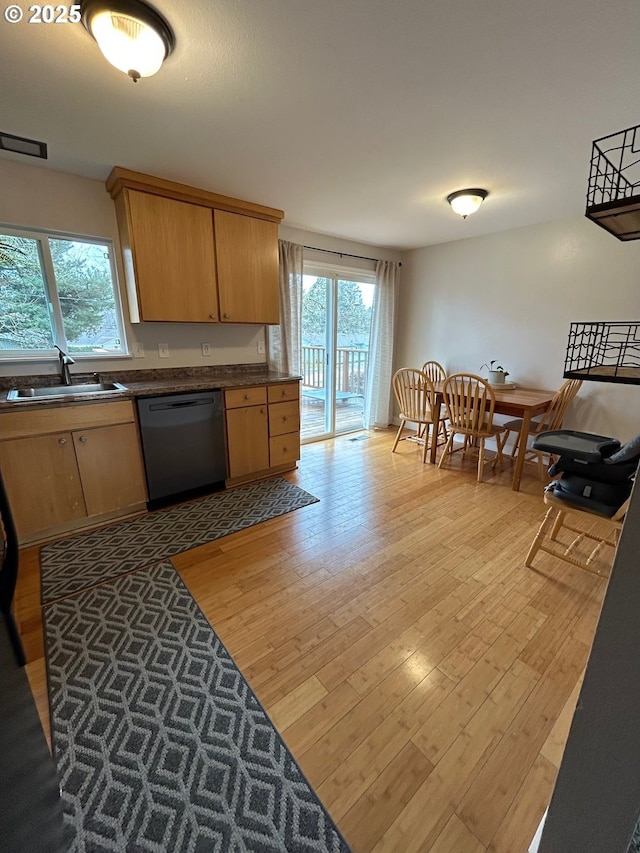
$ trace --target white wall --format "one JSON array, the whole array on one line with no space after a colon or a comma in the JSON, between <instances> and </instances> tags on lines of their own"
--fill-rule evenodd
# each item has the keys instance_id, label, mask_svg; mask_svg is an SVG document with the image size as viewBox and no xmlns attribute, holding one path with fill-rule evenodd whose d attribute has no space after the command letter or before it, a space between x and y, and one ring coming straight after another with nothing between
<instances>
[{"instance_id":1,"label":"white wall","mask_svg":"<svg viewBox=\"0 0 640 853\"><path fill-rule=\"evenodd\" d=\"M346 268L375 271L375 259L388 260L399 262L403 261L403 253L397 250L350 241L297 228L287 226L286 221L279 226L279 238L316 249L305 249L304 254L305 260L327 262ZM354 255L362 257L349 257L349 255Z\"/></svg>"},{"instance_id":2,"label":"white wall","mask_svg":"<svg viewBox=\"0 0 640 853\"><path fill-rule=\"evenodd\" d=\"M132 352L134 342L142 342L146 356L141 359L131 357L112 359L76 358L77 370L83 371L157 368L264 362L266 357L258 352L258 341L264 341L264 327L248 325L226 326L210 324L158 323L130 324L118 240L114 206L103 182L53 171L45 168L0 160L0 223L66 232L112 239L116 248L116 259L129 348ZM0 376L51 373L57 372L57 360L37 358L23 361L0 362ZM158 359L159 342L168 343L170 355L168 359ZM204 358L201 351L201 342L208 342L211 347L211 356Z\"/></svg>"},{"instance_id":3,"label":"white wall","mask_svg":"<svg viewBox=\"0 0 640 853\"><path fill-rule=\"evenodd\" d=\"M460 370L481 373L480 365L496 358L511 374L509 378L523 386L557 389L561 383L570 321L640 321L640 242L622 243L583 217L532 226L407 252L402 273L399 309L396 367L419 365L431 358L441 361L449 372ZM626 441L640 432L640 386L585 382L564 426L614 436Z\"/></svg>"},{"instance_id":4,"label":"white wall","mask_svg":"<svg viewBox=\"0 0 640 853\"><path fill-rule=\"evenodd\" d=\"M128 369L141 369L265 362L265 354L258 354L258 342L264 342L264 326L167 323L130 324L118 239L114 207L103 182L58 172L42 167L0 159L0 223L113 239L116 250L116 260L129 349L132 353L134 343L142 342L145 353L145 358L89 359L77 358L78 370L86 371ZM281 225L280 233L281 238L309 245L377 258L399 260L400 253L291 228ZM0 375L14 376L57 372L57 360L35 358L21 361L0 362ZM342 266L373 268L373 264L354 259L307 251L306 256L339 261ZM158 359L158 346L160 342L169 344L170 359ZM209 342L212 354L205 358L201 352L201 342Z\"/></svg>"}]
</instances>

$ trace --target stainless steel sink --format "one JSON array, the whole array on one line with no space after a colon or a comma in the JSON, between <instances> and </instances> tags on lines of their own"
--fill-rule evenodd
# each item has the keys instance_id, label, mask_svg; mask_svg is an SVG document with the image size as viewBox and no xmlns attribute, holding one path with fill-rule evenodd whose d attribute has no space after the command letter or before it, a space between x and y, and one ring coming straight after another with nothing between
<instances>
[{"instance_id":1,"label":"stainless steel sink","mask_svg":"<svg viewBox=\"0 0 640 853\"><path fill-rule=\"evenodd\" d=\"M7 401L30 400L40 398L61 398L69 396L95 394L127 390L126 386L116 382L98 382L75 385L63 385L29 388L19 388L10 390L7 395Z\"/></svg>"}]
</instances>

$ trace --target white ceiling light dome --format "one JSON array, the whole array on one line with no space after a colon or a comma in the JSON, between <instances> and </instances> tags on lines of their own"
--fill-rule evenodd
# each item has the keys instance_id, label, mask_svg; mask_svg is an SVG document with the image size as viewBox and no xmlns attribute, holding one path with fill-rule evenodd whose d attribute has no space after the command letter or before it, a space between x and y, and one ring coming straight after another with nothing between
<instances>
[{"instance_id":1,"label":"white ceiling light dome","mask_svg":"<svg viewBox=\"0 0 640 853\"><path fill-rule=\"evenodd\" d=\"M156 73L173 50L175 38L167 22L152 8L139 0L85 0L81 4L83 23L98 44L102 53L111 64L128 75L135 82L141 77L148 77Z\"/></svg>"},{"instance_id":2,"label":"white ceiling light dome","mask_svg":"<svg viewBox=\"0 0 640 853\"><path fill-rule=\"evenodd\" d=\"M454 212L465 218L476 211L489 194L487 190L477 188L460 190L452 193L447 196L447 200Z\"/></svg>"}]
</instances>

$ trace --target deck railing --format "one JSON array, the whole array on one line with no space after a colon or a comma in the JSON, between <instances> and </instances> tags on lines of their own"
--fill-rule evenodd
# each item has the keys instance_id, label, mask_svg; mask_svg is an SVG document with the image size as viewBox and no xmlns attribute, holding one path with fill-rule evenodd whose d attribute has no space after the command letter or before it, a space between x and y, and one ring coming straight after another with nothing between
<instances>
[{"instance_id":1,"label":"deck railing","mask_svg":"<svg viewBox=\"0 0 640 853\"><path fill-rule=\"evenodd\" d=\"M365 394L367 368L368 364L368 351L360 348L341 347L336 350L336 390L361 395ZM321 389L325 387L326 367L326 348L322 346L302 346L302 363L303 385L308 388Z\"/></svg>"}]
</instances>

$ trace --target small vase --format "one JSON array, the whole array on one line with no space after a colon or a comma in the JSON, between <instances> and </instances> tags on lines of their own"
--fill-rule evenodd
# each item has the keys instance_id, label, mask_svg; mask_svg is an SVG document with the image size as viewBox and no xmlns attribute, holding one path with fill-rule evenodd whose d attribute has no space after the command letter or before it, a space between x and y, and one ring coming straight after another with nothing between
<instances>
[{"instance_id":1,"label":"small vase","mask_svg":"<svg viewBox=\"0 0 640 853\"><path fill-rule=\"evenodd\" d=\"M505 374L500 371L488 371L488 379L489 383L493 385L504 384L505 380Z\"/></svg>"}]
</instances>

